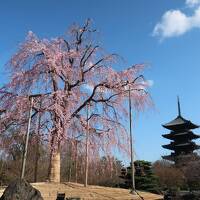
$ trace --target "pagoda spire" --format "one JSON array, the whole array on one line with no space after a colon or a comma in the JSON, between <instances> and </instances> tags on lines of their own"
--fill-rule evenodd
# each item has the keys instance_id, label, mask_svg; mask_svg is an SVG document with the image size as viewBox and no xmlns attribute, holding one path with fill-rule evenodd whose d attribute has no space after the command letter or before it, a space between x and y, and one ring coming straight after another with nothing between
<instances>
[{"instance_id":1,"label":"pagoda spire","mask_svg":"<svg viewBox=\"0 0 200 200\"><path fill-rule=\"evenodd\" d=\"M177 96L178 109L178 116L181 116L181 110L180 105L179 96Z\"/></svg>"}]
</instances>

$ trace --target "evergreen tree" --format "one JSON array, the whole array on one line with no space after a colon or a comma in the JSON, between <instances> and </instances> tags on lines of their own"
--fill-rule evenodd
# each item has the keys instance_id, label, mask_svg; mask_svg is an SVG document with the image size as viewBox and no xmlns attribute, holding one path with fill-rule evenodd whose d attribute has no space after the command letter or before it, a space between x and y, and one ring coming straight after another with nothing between
<instances>
[{"instance_id":1,"label":"evergreen tree","mask_svg":"<svg viewBox=\"0 0 200 200\"><path fill-rule=\"evenodd\" d=\"M151 162L146 161L142 160L139 160L134 162L135 168L135 185L137 190L142 190L154 193L160 193L160 190L158 184L158 179L154 173L153 174L152 166ZM132 181L131 180L132 177L131 172L131 164L129 167L122 169L121 178L124 179L124 183L120 186L127 188L131 188Z\"/></svg>"}]
</instances>

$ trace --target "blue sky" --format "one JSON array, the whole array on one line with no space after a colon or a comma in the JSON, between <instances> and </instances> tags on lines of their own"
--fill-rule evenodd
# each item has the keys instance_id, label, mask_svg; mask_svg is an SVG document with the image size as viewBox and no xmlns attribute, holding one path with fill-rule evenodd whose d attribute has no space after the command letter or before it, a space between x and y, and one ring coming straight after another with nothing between
<instances>
[{"instance_id":1,"label":"blue sky","mask_svg":"<svg viewBox=\"0 0 200 200\"><path fill-rule=\"evenodd\" d=\"M161 145L169 142L160 136L167 131L160 125L175 118L177 114L177 107L176 96L180 96L182 111L184 117L190 119L195 123L200 124L200 80L200 17L199 0L153 0L149 1L145 0L59 0L37 0L31 1L21 0L15 1L11 0L1 1L0 10L0 50L1 84L6 81L3 66L16 49L19 43L23 41L28 31L31 30L36 33L39 37L54 37L58 35L62 35L73 22L82 23L88 18L92 19L96 28L100 31L100 39L104 48L109 52L119 53L125 60L124 64L119 64L118 69L122 69L132 64L141 63L145 62L150 64L145 73L146 79L153 80L154 84L150 89L151 94L156 108L147 110L143 113L137 114L133 113L134 123L134 136L137 159L143 159L153 161L170 152L163 150Z\"/></svg>"}]
</instances>

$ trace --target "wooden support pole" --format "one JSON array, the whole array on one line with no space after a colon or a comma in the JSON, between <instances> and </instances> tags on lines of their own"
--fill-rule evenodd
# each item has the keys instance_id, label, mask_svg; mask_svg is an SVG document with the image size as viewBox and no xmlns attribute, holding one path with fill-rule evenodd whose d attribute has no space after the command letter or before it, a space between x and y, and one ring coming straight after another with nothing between
<instances>
[{"instance_id":1,"label":"wooden support pole","mask_svg":"<svg viewBox=\"0 0 200 200\"><path fill-rule=\"evenodd\" d=\"M87 187L88 185L88 159L89 161L88 156L89 148L88 150L89 146L89 111L90 107L88 103L87 108L87 123L86 138L86 148L85 163L85 181L84 186Z\"/></svg>"},{"instance_id":2,"label":"wooden support pole","mask_svg":"<svg viewBox=\"0 0 200 200\"><path fill-rule=\"evenodd\" d=\"M22 179L24 178L25 170L27 155L28 146L30 131L31 119L32 111L33 101L33 97L30 97L30 105L29 116L27 129L26 138L24 151L23 158L22 166L21 175L21 179Z\"/></svg>"},{"instance_id":3,"label":"wooden support pole","mask_svg":"<svg viewBox=\"0 0 200 200\"><path fill-rule=\"evenodd\" d=\"M132 129L132 112L131 97L131 90L129 85L129 91L128 89L129 95L129 124L130 136L130 140L131 156L131 166L132 182L132 186L131 190L132 188L131 192L132 194L136 194L135 189L135 172L134 159L133 144Z\"/></svg>"}]
</instances>

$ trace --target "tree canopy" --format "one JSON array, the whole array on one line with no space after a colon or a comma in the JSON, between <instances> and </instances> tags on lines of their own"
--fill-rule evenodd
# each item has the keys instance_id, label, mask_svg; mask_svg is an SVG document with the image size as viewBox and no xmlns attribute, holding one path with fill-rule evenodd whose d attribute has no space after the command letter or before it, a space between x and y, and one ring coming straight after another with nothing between
<instances>
[{"instance_id":1,"label":"tree canopy","mask_svg":"<svg viewBox=\"0 0 200 200\"><path fill-rule=\"evenodd\" d=\"M117 148L126 154L130 152L129 147L129 137L122 122L126 118L127 112L127 108L126 104L128 91L130 90L132 103L135 108L139 110L144 108L150 101L149 93L147 91L148 83L141 73L145 66L144 64L137 64L120 71L115 70L113 66L120 58L115 54L109 54L105 53L97 39L96 30L92 28L90 19L83 26L73 25L65 35L50 39L41 39L32 32L29 32L25 40L19 47L6 66L10 74L10 78L7 83L0 88L0 108L1 112L0 123L0 129L1 135L11 134L9 132L16 132L22 135L26 132L30 107L32 107L34 111L31 117L31 131L39 130L41 139L49 142L52 152L50 162L55 164L54 160L61 160L56 155L60 157L59 152L60 147L67 139L76 143L78 139L84 146L85 140L86 132L90 133L86 141L90 154L96 155L100 152L106 154L111 154L114 147ZM51 167L51 170L55 169L58 163ZM38 124L38 114L40 119ZM82 150L87 152L84 147ZM55 173L59 174L59 170Z\"/></svg>"},{"instance_id":2,"label":"tree canopy","mask_svg":"<svg viewBox=\"0 0 200 200\"><path fill-rule=\"evenodd\" d=\"M123 149L123 140L126 144L127 140L124 128L120 122L120 118L127 112L124 102L127 94L127 86L130 87L132 101L136 109L142 108L149 102L149 95L146 91L148 84L140 73L144 68L144 64L134 65L122 71L117 71L113 69L112 65L117 59L117 54L105 54L101 47L95 39L95 34L96 30L92 29L90 20L87 20L84 26L74 25L66 35L52 39L40 39L34 33L29 32L27 38L20 46L18 50L9 61L8 66L10 73L10 79L7 84L0 88L0 107L2 111L6 111L1 115L1 134L12 128L20 128L20 133L24 133L27 121L27 113L30 106L29 97L34 95L34 102L33 107L35 111L32 118L40 112L42 117L41 127L43 135L46 139L50 140L53 147L57 146L63 138L76 137L81 137L81 134L85 132L87 121L90 120L89 128L91 135L91 148L99 146L108 148L110 144L115 145ZM90 105L91 113L87 119L85 112L87 105ZM35 124L33 119L32 128L34 128Z\"/></svg>"}]
</instances>

